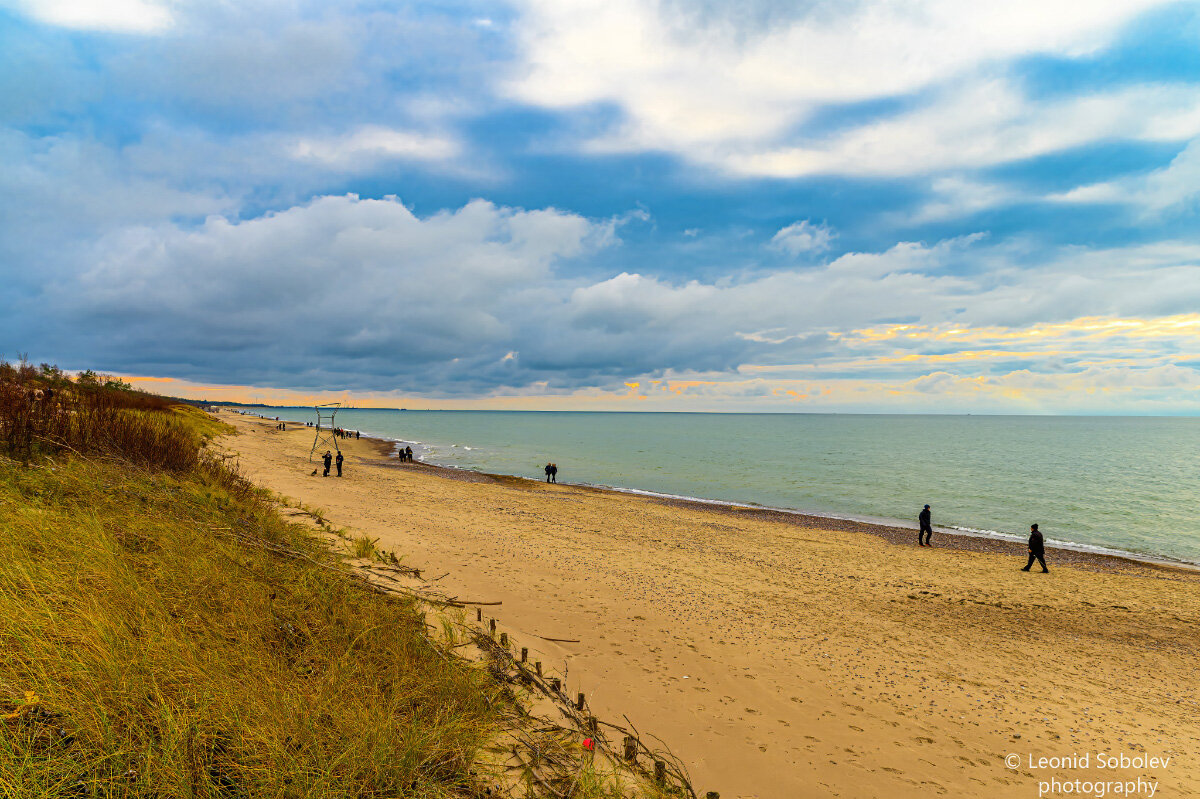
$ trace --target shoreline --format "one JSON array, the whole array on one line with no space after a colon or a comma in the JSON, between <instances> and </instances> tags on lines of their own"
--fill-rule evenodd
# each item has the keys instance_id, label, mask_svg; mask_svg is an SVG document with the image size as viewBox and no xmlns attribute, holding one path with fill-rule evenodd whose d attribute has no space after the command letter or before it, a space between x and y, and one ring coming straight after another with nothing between
<instances>
[{"instance_id":1,"label":"shoreline","mask_svg":"<svg viewBox=\"0 0 1200 799\"><path fill-rule=\"evenodd\" d=\"M1022 573L1023 547L1013 543L945 534L943 547L912 547L912 530L749 508L670 499L394 460L384 439L340 441L347 467L343 479L313 476L311 427L276 431L270 418L232 418L241 435L220 441L252 481L313 509L355 538L366 536L427 576L423 581L446 595L487 602L482 630L490 624L562 682L567 695L585 694L592 714L656 737L683 760L698 791L717 790L726 799L856 796L924 797L932 793L986 799L1036 795L1040 779L1133 778L1133 770L1011 769L1007 754L1055 755L1065 751L1147 752L1182 765L1150 774L1170 796L1200 791L1194 719L1200 705L1193 664L1200 655L1200 573L1112 557L1052 550L1051 574Z\"/></svg>"},{"instance_id":2,"label":"shoreline","mask_svg":"<svg viewBox=\"0 0 1200 799\"><path fill-rule=\"evenodd\" d=\"M599 485L581 482L564 482L556 484L576 489L642 497L669 505L724 512L735 516L760 514L759 518L770 519L805 527L875 535L897 545L915 536L917 528L882 520L867 520L850 516L817 513L787 508L747 504L732 501L666 494L645 489ZM1095 569L1118 570L1132 566L1200 574L1200 564L1156 556L1083 544L1072 545L1047 542L1047 561ZM964 551L989 552L1025 558L1028 551L1024 540L1009 538L1000 533L935 526L933 532L941 538L935 547ZM454 480L459 473L500 480L519 480L537 484L543 482L536 477L489 472L465 467L449 466L418 460L412 462ZM392 462L399 439L363 435L361 439L376 447L385 462ZM302 422L280 419L310 431ZM244 415L271 420L252 411L246 411Z\"/></svg>"}]
</instances>

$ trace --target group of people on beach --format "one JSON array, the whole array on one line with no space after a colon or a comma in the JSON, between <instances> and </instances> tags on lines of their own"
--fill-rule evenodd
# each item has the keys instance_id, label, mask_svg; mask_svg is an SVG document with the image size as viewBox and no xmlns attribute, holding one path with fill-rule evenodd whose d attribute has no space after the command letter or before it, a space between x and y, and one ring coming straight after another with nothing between
<instances>
[{"instance_id":1,"label":"group of people on beach","mask_svg":"<svg viewBox=\"0 0 1200 799\"><path fill-rule=\"evenodd\" d=\"M334 458L331 451L327 450L323 457L323 465L324 467L323 476L326 477L330 476L330 472L331 466L334 462ZM343 454L339 451L336 456L336 472L338 477L342 477L343 464L344 458Z\"/></svg>"},{"instance_id":2,"label":"group of people on beach","mask_svg":"<svg viewBox=\"0 0 1200 799\"><path fill-rule=\"evenodd\" d=\"M413 451L410 445L402 448L398 448L397 453L398 457L401 462L413 462Z\"/></svg>"},{"instance_id":3,"label":"group of people on beach","mask_svg":"<svg viewBox=\"0 0 1200 799\"><path fill-rule=\"evenodd\" d=\"M1034 522L1030 529L1030 534L1027 544L1029 555L1028 563L1020 570L1026 572L1030 570L1036 560L1041 566L1041 573L1048 573L1045 557L1044 539L1038 524ZM931 509L929 504L925 504L923 509L918 516L919 527L918 540L919 546L925 547L932 546L930 540L933 532L931 524Z\"/></svg>"},{"instance_id":4,"label":"group of people on beach","mask_svg":"<svg viewBox=\"0 0 1200 799\"><path fill-rule=\"evenodd\" d=\"M351 439L349 438L360 439L360 431L349 431L342 428L335 428L334 431L335 436L345 439Z\"/></svg>"},{"instance_id":5,"label":"group of people on beach","mask_svg":"<svg viewBox=\"0 0 1200 799\"><path fill-rule=\"evenodd\" d=\"M553 482L557 482L557 476L558 468L556 464L548 462L544 468L547 483Z\"/></svg>"}]
</instances>

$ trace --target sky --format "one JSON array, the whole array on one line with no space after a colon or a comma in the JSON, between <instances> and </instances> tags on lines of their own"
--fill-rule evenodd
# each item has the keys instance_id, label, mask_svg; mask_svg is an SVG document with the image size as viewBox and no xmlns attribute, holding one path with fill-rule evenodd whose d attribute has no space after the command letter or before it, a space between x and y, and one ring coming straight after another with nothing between
<instances>
[{"instance_id":1,"label":"sky","mask_svg":"<svg viewBox=\"0 0 1200 799\"><path fill-rule=\"evenodd\" d=\"M138 386L177 396L298 404L335 399L367 407L812 412L1200 414L1200 2L1023 0L984 4L945 0L658 0L516 0L512 3L267 0L0 0L0 355L125 376Z\"/></svg>"}]
</instances>

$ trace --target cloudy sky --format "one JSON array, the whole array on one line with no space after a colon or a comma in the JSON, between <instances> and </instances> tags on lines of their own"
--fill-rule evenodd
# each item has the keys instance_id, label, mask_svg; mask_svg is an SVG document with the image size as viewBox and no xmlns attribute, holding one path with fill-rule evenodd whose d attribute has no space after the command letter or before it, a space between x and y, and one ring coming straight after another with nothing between
<instances>
[{"instance_id":1,"label":"cloudy sky","mask_svg":"<svg viewBox=\"0 0 1200 799\"><path fill-rule=\"evenodd\" d=\"M516 0L510 3L289 0L0 0L0 355L127 375L166 393L297 402L336 396L383 406L563 409L1077 413L1199 413L1200 400L1200 2L1017 0L982 5L954 0Z\"/></svg>"}]
</instances>

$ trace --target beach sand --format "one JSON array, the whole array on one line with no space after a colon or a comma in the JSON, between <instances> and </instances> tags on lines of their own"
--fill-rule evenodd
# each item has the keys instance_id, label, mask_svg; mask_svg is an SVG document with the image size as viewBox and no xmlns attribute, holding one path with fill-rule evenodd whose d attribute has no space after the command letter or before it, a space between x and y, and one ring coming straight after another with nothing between
<instances>
[{"instance_id":1,"label":"beach sand","mask_svg":"<svg viewBox=\"0 0 1200 799\"><path fill-rule=\"evenodd\" d=\"M563 674L570 696L583 691L595 714L659 737L686 764L698 792L734 797L1038 797L1041 781L1145 781L1162 797L1200 796L1200 688L1197 677L1200 619L1200 574L1105 557L1049 551L1050 574L1025 573L1022 545L935 533L933 548L918 548L915 531L654 498L595 489L460 472L388 460L379 441L346 441L346 477L311 477L312 430L221 412L242 434L222 440L254 482L325 511L332 524L375 537L452 596L504 604L483 610L535 659ZM1098 768L1099 754L1170 758L1166 766ZM1040 767L1029 758L1086 756L1089 768ZM1019 768L1006 767L1007 755L1019 756Z\"/></svg>"}]
</instances>

